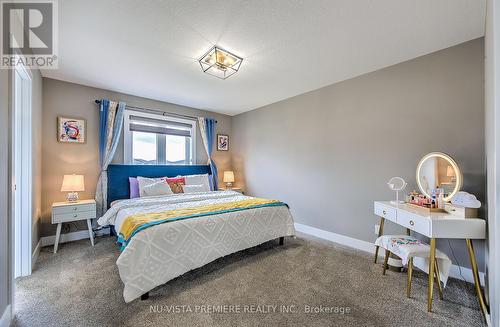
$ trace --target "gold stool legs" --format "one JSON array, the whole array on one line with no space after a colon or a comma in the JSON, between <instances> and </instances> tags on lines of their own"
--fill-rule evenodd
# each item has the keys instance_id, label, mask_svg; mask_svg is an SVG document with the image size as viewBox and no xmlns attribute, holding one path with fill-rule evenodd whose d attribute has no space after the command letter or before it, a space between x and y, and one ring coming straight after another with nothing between
<instances>
[{"instance_id":1,"label":"gold stool legs","mask_svg":"<svg viewBox=\"0 0 500 327\"><path fill-rule=\"evenodd\" d=\"M440 280L440 274L439 269L436 258L434 261L435 270L434 274L435 276L436 282L438 286L439 299L442 300L443 300L443 292Z\"/></svg>"},{"instance_id":2,"label":"gold stool legs","mask_svg":"<svg viewBox=\"0 0 500 327\"><path fill-rule=\"evenodd\" d=\"M390 252L391 251L387 250L385 251L385 255L383 267L383 275L387 274L386 273L386 270L388 265L387 265L390 254Z\"/></svg>"},{"instance_id":3,"label":"gold stool legs","mask_svg":"<svg viewBox=\"0 0 500 327\"><path fill-rule=\"evenodd\" d=\"M383 231L385 219L381 217L379 227L378 237L382 236L383 235ZM376 246L375 248L375 252L374 263L377 263L378 254L379 248L379 246Z\"/></svg>"},{"instance_id":4,"label":"gold stool legs","mask_svg":"<svg viewBox=\"0 0 500 327\"><path fill-rule=\"evenodd\" d=\"M484 316L485 316L485 320L488 313L488 308L485 302L480 283L477 263L474 251L472 242L470 239L466 239L466 243L468 251L472 269L474 280L475 287L479 303Z\"/></svg>"},{"instance_id":5,"label":"gold stool legs","mask_svg":"<svg viewBox=\"0 0 500 327\"><path fill-rule=\"evenodd\" d=\"M409 259L408 266L408 270L407 275L408 273L407 280L407 297L410 298L411 290L412 277L413 267L413 257Z\"/></svg>"},{"instance_id":6,"label":"gold stool legs","mask_svg":"<svg viewBox=\"0 0 500 327\"><path fill-rule=\"evenodd\" d=\"M413 274L413 257L409 259L408 265L407 288L407 297L410 298L411 294L412 272ZM443 299L443 293L442 288L440 282L440 275L439 270L436 259L434 262L435 267L434 274L435 279L438 286L439 297L442 301Z\"/></svg>"},{"instance_id":7,"label":"gold stool legs","mask_svg":"<svg viewBox=\"0 0 500 327\"><path fill-rule=\"evenodd\" d=\"M428 291L428 299L427 297L428 305L428 312L432 312L433 291L434 279L434 269L435 257L436 239L431 237L430 242L430 251L429 260Z\"/></svg>"}]
</instances>

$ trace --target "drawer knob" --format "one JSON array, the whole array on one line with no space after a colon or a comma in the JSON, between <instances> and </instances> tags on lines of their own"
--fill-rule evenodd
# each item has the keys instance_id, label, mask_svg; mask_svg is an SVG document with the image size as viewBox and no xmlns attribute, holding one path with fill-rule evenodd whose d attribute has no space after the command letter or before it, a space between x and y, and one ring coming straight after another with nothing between
<instances>
[{"instance_id":1,"label":"drawer knob","mask_svg":"<svg viewBox=\"0 0 500 327\"><path fill-rule=\"evenodd\" d=\"M384 209L382 213L384 214L382 215L386 215L386 211Z\"/></svg>"},{"instance_id":2,"label":"drawer knob","mask_svg":"<svg viewBox=\"0 0 500 327\"><path fill-rule=\"evenodd\" d=\"M74 207L73 210L76 211L77 209L77 207Z\"/></svg>"},{"instance_id":3,"label":"drawer knob","mask_svg":"<svg viewBox=\"0 0 500 327\"><path fill-rule=\"evenodd\" d=\"M414 221L412 220L410 220L409 223L411 226L414 226Z\"/></svg>"},{"instance_id":4,"label":"drawer knob","mask_svg":"<svg viewBox=\"0 0 500 327\"><path fill-rule=\"evenodd\" d=\"M78 214L76 214L75 213L74 218L77 218L78 216Z\"/></svg>"}]
</instances>

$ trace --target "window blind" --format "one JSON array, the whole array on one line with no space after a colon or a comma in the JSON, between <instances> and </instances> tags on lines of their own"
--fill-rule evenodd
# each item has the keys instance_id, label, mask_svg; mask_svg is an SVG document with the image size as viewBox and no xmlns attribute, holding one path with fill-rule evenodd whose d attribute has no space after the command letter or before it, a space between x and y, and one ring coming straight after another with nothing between
<instances>
[{"instance_id":1,"label":"window blind","mask_svg":"<svg viewBox=\"0 0 500 327\"><path fill-rule=\"evenodd\" d=\"M192 125L183 123L157 119L144 117L134 116L130 116L130 120L129 127L130 131L142 132L159 134L181 136L187 137L191 137L191 131Z\"/></svg>"}]
</instances>

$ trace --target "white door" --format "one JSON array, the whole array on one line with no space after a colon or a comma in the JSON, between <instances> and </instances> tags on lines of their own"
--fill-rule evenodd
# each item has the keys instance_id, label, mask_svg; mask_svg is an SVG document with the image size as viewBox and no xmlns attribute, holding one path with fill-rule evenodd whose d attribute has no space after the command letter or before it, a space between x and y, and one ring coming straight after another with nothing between
<instances>
[{"instance_id":1,"label":"white door","mask_svg":"<svg viewBox=\"0 0 500 327\"><path fill-rule=\"evenodd\" d=\"M32 100L31 89L32 85L31 76L27 70L22 66L18 66L13 71L13 78L12 83L13 87L12 148L12 178L14 186L13 194L14 246L14 277L31 275L32 221L32 129L31 108Z\"/></svg>"}]
</instances>

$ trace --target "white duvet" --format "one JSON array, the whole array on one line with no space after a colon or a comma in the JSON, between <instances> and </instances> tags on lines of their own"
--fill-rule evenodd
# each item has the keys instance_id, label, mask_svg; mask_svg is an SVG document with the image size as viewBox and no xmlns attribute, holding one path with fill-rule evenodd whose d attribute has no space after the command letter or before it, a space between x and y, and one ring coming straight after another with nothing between
<instances>
[{"instance_id":1,"label":"white duvet","mask_svg":"<svg viewBox=\"0 0 500 327\"><path fill-rule=\"evenodd\" d=\"M287 206L272 206L164 223L142 230L133 237L117 260L120 276L124 284L124 300L129 302L158 286L193 269L198 268L216 259L244 249L249 248L279 237L295 235L294 222ZM164 196L140 198L120 201L114 204L97 222L101 225L114 225L117 233L126 217L138 213L155 212L201 205L237 201L251 198L233 191L209 192L191 194L179 194Z\"/></svg>"}]
</instances>

